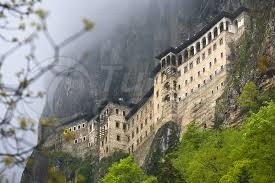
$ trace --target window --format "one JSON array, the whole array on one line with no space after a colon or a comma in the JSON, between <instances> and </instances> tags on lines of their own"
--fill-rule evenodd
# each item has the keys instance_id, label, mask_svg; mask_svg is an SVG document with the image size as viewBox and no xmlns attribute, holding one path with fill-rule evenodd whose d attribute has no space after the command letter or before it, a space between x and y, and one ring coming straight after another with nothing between
<instances>
[{"instance_id":1,"label":"window","mask_svg":"<svg viewBox=\"0 0 275 183\"><path fill-rule=\"evenodd\" d=\"M77 144L78 142L78 140L76 138L74 141L74 144Z\"/></svg>"},{"instance_id":2,"label":"window","mask_svg":"<svg viewBox=\"0 0 275 183\"><path fill-rule=\"evenodd\" d=\"M86 141L86 137L84 135L83 140L84 141Z\"/></svg>"},{"instance_id":3,"label":"window","mask_svg":"<svg viewBox=\"0 0 275 183\"><path fill-rule=\"evenodd\" d=\"M217 69L215 72L215 75L217 75Z\"/></svg>"},{"instance_id":4,"label":"window","mask_svg":"<svg viewBox=\"0 0 275 183\"><path fill-rule=\"evenodd\" d=\"M139 145L139 139L137 139L137 145Z\"/></svg>"},{"instance_id":5,"label":"window","mask_svg":"<svg viewBox=\"0 0 275 183\"><path fill-rule=\"evenodd\" d=\"M205 71L205 66L203 69L203 74Z\"/></svg>"},{"instance_id":6,"label":"window","mask_svg":"<svg viewBox=\"0 0 275 183\"><path fill-rule=\"evenodd\" d=\"M190 82L192 82L193 81L193 77L191 76L190 78Z\"/></svg>"},{"instance_id":7,"label":"window","mask_svg":"<svg viewBox=\"0 0 275 183\"><path fill-rule=\"evenodd\" d=\"M136 130L136 134L140 133L139 132L139 128L137 126Z\"/></svg>"},{"instance_id":8,"label":"window","mask_svg":"<svg viewBox=\"0 0 275 183\"><path fill-rule=\"evenodd\" d=\"M188 94L189 93L185 93L186 98Z\"/></svg>"},{"instance_id":9,"label":"window","mask_svg":"<svg viewBox=\"0 0 275 183\"><path fill-rule=\"evenodd\" d=\"M200 76L200 71L198 71L198 76Z\"/></svg>"},{"instance_id":10,"label":"window","mask_svg":"<svg viewBox=\"0 0 275 183\"><path fill-rule=\"evenodd\" d=\"M146 130L145 134L146 138L148 136L148 132Z\"/></svg>"},{"instance_id":11,"label":"window","mask_svg":"<svg viewBox=\"0 0 275 183\"><path fill-rule=\"evenodd\" d=\"M123 110L123 116L127 115L126 114L125 110L124 112Z\"/></svg>"},{"instance_id":12,"label":"window","mask_svg":"<svg viewBox=\"0 0 275 183\"><path fill-rule=\"evenodd\" d=\"M213 96L214 92L214 91L212 90L211 92Z\"/></svg>"},{"instance_id":13,"label":"window","mask_svg":"<svg viewBox=\"0 0 275 183\"><path fill-rule=\"evenodd\" d=\"M204 80L203 83L206 84L206 80Z\"/></svg>"},{"instance_id":14,"label":"window","mask_svg":"<svg viewBox=\"0 0 275 183\"><path fill-rule=\"evenodd\" d=\"M141 143L143 139L141 134L140 139L140 143Z\"/></svg>"},{"instance_id":15,"label":"window","mask_svg":"<svg viewBox=\"0 0 275 183\"><path fill-rule=\"evenodd\" d=\"M222 86L225 84L222 82L221 85Z\"/></svg>"},{"instance_id":16,"label":"window","mask_svg":"<svg viewBox=\"0 0 275 183\"><path fill-rule=\"evenodd\" d=\"M216 50L217 46L216 42L213 46L213 50Z\"/></svg>"},{"instance_id":17,"label":"window","mask_svg":"<svg viewBox=\"0 0 275 183\"><path fill-rule=\"evenodd\" d=\"M178 58L178 65L181 65L182 63L182 55L179 55Z\"/></svg>"},{"instance_id":18,"label":"window","mask_svg":"<svg viewBox=\"0 0 275 183\"><path fill-rule=\"evenodd\" d=\"M132 126L134 126L134 119L132 119Z\"/></svg>"},{"instance_id":19,"label":"window","mask_svg":"<svg viewBox=\"0 0 275 183\"><path fill-rule=\"evenodd\" d=\"M198 88L200 88L200 84L198 84Z\"/></svg>"},{"instance_id":20,"label":"window","mask_svg":"<svg viewBox=\"0 0 275 183\"><path fill-rule=\"evenodd\" d=\"M117 135L117 141L120 141L121 139L120 135Z\"/></svg>"},{"instance_id":21,"label":"window","mask_svg":"<svg viewBox=\"0 0 275 183\"><path fill-rule=\"evenodd\" d=\"M223 38L221 38L219 42L220 42L220 45L224 44L223 43Z\"/></svg>"},{"instance_id":22,"label":"window","mask_svg":"<svg viewBox=\"0 0 275 183\"><path fill-rule=\"evenodd\" d=\"M217 88L216 86L217 90L219 89L218 85Z\"/></svg>"},{"instance_id":23,"label":"window","mask_svg":"<svg viewBox=\"0 0 275 183\"><path fill-rule=\"evenodd\" d=\"M209 63L209 68L213 67L212 66L212 62Z\"/></svg>"},{"instance_id":24,"label":"window","mask_svg":"<svg viewBox=\"0 0 275 183\"><path fill-rule=\"evenodd\" d=\"M194 68L193 67L193 62L191 62L189 66L190 69Z\"/></svg>"},{"instance_id":25,"label":"window","mask_svg":"<svg viewBox=\"0 0 275 183\"><path fill-rule=\"evenodd\" d=\"M159 91L157 91L156 94L157 98L159 95Z\"/></svg>"},{"instance_id":26,"label":"window","mask_svg":"<svg viewBox=\"0 0 275 183\"><path fill-rule=\"evenodd\" d=\"M216 64L217 63L217 59L215 58L214 60L214 64Z\"/></svg>"},{"instance_id":27,"label":"window","mask_svg":"<svg viewBox=\"0 0 275 183\"><path fill-rule=\"evenodd\" d=\"M78 129L80 129L80 125L78 125Z\"/></svg>"},{"instance_id":28,"label":"window","mask_svg":"<svg viewBox=\"0 0 275 183\"><path fill-rule=\"evenodd\" d=\"M181 101L181 97L179 97L178 100Z\"/></svg>"},{"instance_id":29,"label":"window","mask_svg":"<svg viewBox=\"0 0 275 183\"><path fill-rule=\"evenodd\" d=\"M106 153L108 153L108 147L106 147Z\"/></svg>"},{"instance_id":30,"label":"window","mask_svg":"<svg viewBox=\"0 0 275 183\"><path fill-rule=\"evenodd\" d=\"M118 108L117 110L116 108L116 114L120 113L119 112Z\"/></svg>"},{"instance_id":31,"label":"window","mask_svg":"<svg viewBox=\"0 0 275 183\"><path fill-rule=\"evenodd\" d=\"M221 68L222 72L224 70L224 66L222 64Z\"/></svg>"},{"instance_id":32,"label":"window","mask_svg":"<svg viewBox=\"0 0 275 183\"><path fill-rule=\"evenodd\" d=\"M200 64L200 57L198 57L196 61L196 64Z\"/></svg>"},{"instance_id":33,"label":"window","mask_svg":"<svg viewBox=\"0 0 275 183\"><path fill-rule=\"evenodd\" d=\"M210 75L210 80L212 80L212 75Z\"/></svg>"},{"instance_id":34,"label":"window","mask_svg":"<svg viewBox=\"0 0 275 183\"><path fill-rule=\"evenodd\" d=\"M126 130L126 124L123 124L123 130Z\"/></svg>"},{"instance_id":35,"label":"window","mask_svg":"<svg viewBox=\"0 0 275 183\"><path fill-rule=\"evenodd\" d=\"M178 86L178 90L180 90L181 86L179 84Z\"/></svg>"},{"instance_id":36,"label":"window","mask_svg":"<svg viewBox=\"0 0 275 183\"><path fill-rule=\"evenodd\" d=\"M206 59L205 58L205 53L203 53L202 56L202 60Z\"/></svg>"},{"instance_id":37,"label":"window","mask_svg":"<svg viewBox=\"0 0 275 183\"><path fill-rule=\"evenodd\" d=\"M145 127L147 124L147 119L145 119Z\"/></svg>"},{"instance_id":38,"label":"window","mask_svg":"<svg viewBox=\"0 0 275 183\"><path fill-rule=\"evenodd\" d=\"M184 68L184 72L185 74L188 70L188 67L186 65Z\"/></svg>"},{"instance_id":39,"label":"window","mask_svg":"<svg viewBox=\"0 0 275 183\"><path fill-rule=\"evenodd\" d=\"M221 54L221 58L223 58L223 51Z\"/></svg>"},{"instance_id":40,"label":"window","mask_svg":"<svg viewBox=\"0 0 275 183\"><path fill-rule=\"evenodd\" d=\"M143 128L143 123L141 123L141 131Z\"/></svg>"},{"instance_id":41,"label":"window","mask_svg":"<svg viewBox=\"0 0 275 183\"><path fill-rule=\"evenodd\" d=\"M120 126L119 122L116 122L116 128L119 128Z\"/></svg>"},{"instance_id":42,"label":"window","mask_svg":"<svg viewBox=\"0 0 275 183\"><path fill-rule=\"evenodd\" d=\"M73 128L75 132L76 128L76 127L74 126Z\"/></svg>"},{"instance_id":43,"label":"window","mask_svg":"<svg viewBox=\"0 0 275 183\"><path fill-rule=\"evenodd\" d=\"M134 132L132 132L132 138L134 138Z\"/></svg>"},{"instance_id":44,"label":"window","mask_svg":"<svg viewBox=\"0 0 275 183\"><path fill-rule=\"evenodd\" d=\"M191 89L191 93L193 93L193 91L195 90Z\"/></svg>"},{"instance_id":45,"label":"window","mask_svg":"<svg viewBox=\"0 0 275 183\"><path fill-rule=\"evenodd\" d=\"M212 52L211 48L209 48L208 50L208 54L209 56Z\"/></svg>"},{"instance_id":46,"label":"window","mask_svg":"<svg viewBox=\"0 0 275 183\"><path fill-rule=\"evenodd\" d=\"M85 124L82 124L83 129L85 126Z\"/></svg>"},{"instance_id":47,"label":"window","mask_svg":"<svg viewBox=\"0 0 275 183\"><path fill-rule=\"evenodd\" d=\"M106 144L108 139L106 135L105 140L105 142Z\"/></svg>"},{"instance_id":48,"label":"window","mask_svg":"<svg viewBox=\"0 0 275 183\"><path fill-rule=\"evenodd\" d=\"M185 85L189 84L188 83L187 79L186 81L185 79Z\"/></svg>"}]
</instances>

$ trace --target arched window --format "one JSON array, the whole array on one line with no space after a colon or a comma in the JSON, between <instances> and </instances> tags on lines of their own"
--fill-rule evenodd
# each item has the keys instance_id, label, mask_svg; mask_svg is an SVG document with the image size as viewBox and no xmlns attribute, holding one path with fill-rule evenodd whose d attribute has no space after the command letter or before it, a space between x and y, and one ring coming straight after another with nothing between
<instances>
[{"instance_id":1,"label":"arched window","mask_svg":"<svg viewBox=\"0 0 275 183\"><path fill-rule=\"evenodd\" d=\"M164 84L164 88L167 90L170 90L170 86L169 82L167 82Z\"/></svg>"},{"instance_id":2,"label":"arched window","mask_svg":"<svg viewBox=\"0 0 275 183\"><path fill-rule=\"evenodd\" d=\"M197 42L196 45L196 52L199 52L200 50L200 42Z\"/></svg>"},{"instance_id":3,"label":"arched window","mask_svg":"<svg viewBox=\"0 0 275 183\"><path fill-rule=\"evenodd\" d=\"M181 53L178 57L178 65L181 65L182 63L182 57Z\"/></svg>"},{"instance_id":4,"label":"arched window","mask_svg":"<svg viewBox=\"0 0 275 183\"><path fill-rule=\"evenodd\" d=\"M220 32L223 32L224 30L224 23L222 21L220 24Z\"/></svg>"},{"instance_id":5,"label":"arched window","mask_svg":"<svg viewBox=\"0 0 275 183\"><path fill-rule=\"evenodd\" d=\"M188 50L185 50L184 53L184 61L185 63L188 59Z\"/></svg>"},{"instance_id":6,"label":"arched window","mask_svg":"<svg viewBox=\"0 0 275 183\"><path fill-rule=\"evenodd\" d=\"M215 39L218 35L218 28L216 26L214 29L214 37Z\"/></svg>"},{"instance_id":7,"label":"arched window","mask_svg":"<svg viewBox=\"0 0 275 183\"><path fill-rule=\"evenodd\" d=\"M234 24L236 27L237 29L238 27L238 21L236 20L235 19Z\"/></svg>"},{"instance_id":8,"label":"arched window","mask_svg":"<svg viewBox=\"0 0 275 183\"><path fill-rule=\"evenodd\" d=\"M171 63L171 59L170 55L168 56L167 57L167 65L170 65Z\"/></svg>"},{"instance_id":9,"label":"arched window","mask_svg":"<svg viewBox=\"0 0 275 183\"><path fill-rule=\"evenodd\" d=\"M210 31L208 34L208 42L209 44L212 40L212 35Z\"/></svg>"},{"instance_id":10,"label":"arched window","mask_svg":"<svg viewBox=\"0 0 275 183\"><path fill-rule=\"evenodd\" d=\"M205 36L202 40L202 43L204 49L206 46L206 39Z\"/></svg>"},{"instance_id":11,"label":"arched window","mask_svg":"<svg viewBox=\"0 0 275 183\"><path fill-rule=\"evenodd\" d=\"M165 61L167 60L163 59L162 58L161 65L163 67L165 67Z\"/></svg>"},{"instance_id":12,"label":"arched window","mask_svg":"<svg viewBox=\"0 0 275 183\"><path fill-rule=\"evenodd\" d=\"M226 21L226 31L230 30L229 29L229 23L230 25L229 21Z\"/></svg>"},{"instance_id":13,"label":"arched window","mask_svg":"<svg viewBox=\"0 0 275 183\"><path fill-rule=\"evenodd\" d=\"M195 47L191 46L190 51L190 55L191 57L194 56L194 48Z\"/></svg>"},{"instance_id":14,"label":"arched window","mask_svg":"<svg viewBox=\"0 0 275 183\"><path fill-rule=\"evenodd\" d=\"M176 59L175 55L172 55L172 65L175 65L176 67Z\"/></svg>"},{"instance_id":15,"label":"arched window","mask_svg":"<svg viewBox=\"0 0 275 183\"><path fill-rule=\"evenodd\" d=\"M171 96L167 95L164 97L164 101L168 102L169 100L170 102L170 97Z\"/></svg>"}]
</instances>

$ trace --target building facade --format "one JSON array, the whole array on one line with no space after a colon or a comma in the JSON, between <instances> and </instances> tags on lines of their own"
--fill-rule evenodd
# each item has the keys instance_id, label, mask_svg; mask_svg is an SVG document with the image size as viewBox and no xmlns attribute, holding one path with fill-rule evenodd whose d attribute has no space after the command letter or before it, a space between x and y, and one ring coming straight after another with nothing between
<instances>
[{"instance_id":1,"label":"building facade","mask_svg":"<svg viewBox=\"0 0 275 183\"><path fill-rule=\"evenodd\" d=\"M247 9L241 8L233 13L223 12L194 36L177 47L172 47L166 50L156 57L159 63L154 71L154 81L152 89L134 106L129 106L122 101L114 102L110 102L101 109L97 116L88 121L82 120L59 127L59 131L48 146L54 147L58 146L60 150L73 153L79 156L81 156L92 151L97 151L100 158L108 156L119 149L127 153L132 153L139 158L140 164L145 160L146 150L145 146L151 145L148 139L152 139L157 132L159 128L168 122L174 122L180 125L182 133L189 123L194 120L203 127L207 128L213 126L214 114L214 109L216 101L222 94L226 84L227 68L229 62L228 57L230 54L229 44L238 40L248 27L249 23L249 18ZM74 140L67 142L64 140L66 134L72 134Z\"/></svg>"}]
</instances>

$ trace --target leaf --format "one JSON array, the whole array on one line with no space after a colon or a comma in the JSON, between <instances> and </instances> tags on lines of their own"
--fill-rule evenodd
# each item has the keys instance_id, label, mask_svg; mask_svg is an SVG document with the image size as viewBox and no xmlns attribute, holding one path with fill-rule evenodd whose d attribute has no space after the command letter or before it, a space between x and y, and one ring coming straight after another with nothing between
<instances>
[{"instance_id":1,"label":"leaf","mask_svg":"<svg viewBox=\"0 0 275 183\"><path fill-rule=\"evenodd\" d=\"M9 166L13 163L13 159L9 156L5 156L7 157L4 157L3 161L5 166Z\"/></svg>"},{"instance_id":2,"label":"leaf","mask_svg":"<svg viewBox=\"0 0 275 183\"><path fill-rule=\"evenodd\" d=\"M82 18L84 19L81 21L83 21L85 30L90 31L93 29L94 25L95 24L86 18Z\"/></svg>"},{"instance_id":3,"label":"leaf","mask_svg":"<svg viewBox=\"0 0 275 183\"><path fill-rule=\"evenodd\" d=\"M23 119L20 119L19 124L21 129L26 129L27 125L27 122L25 118L21 118Z\"/></svg>"},{"instance_id":4,"label":"leaf","mask_svg":"<svg viewBox=\"0 0 275 183\"><path fill-rule=\"evenodd\" d=\"M39 18L43 20L44 19L46 18L48 14L45 10L41 9L37 9L35 12L35 13Z\"/></svg>"}]
</instances>

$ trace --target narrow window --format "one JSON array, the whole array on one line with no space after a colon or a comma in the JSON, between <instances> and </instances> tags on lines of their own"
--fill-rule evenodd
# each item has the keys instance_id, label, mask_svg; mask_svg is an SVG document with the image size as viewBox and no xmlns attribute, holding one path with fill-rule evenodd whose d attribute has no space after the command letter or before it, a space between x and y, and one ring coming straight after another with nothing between
<instances>
[{"instance_id":1,"label":"narrow window","mask_svg":"<svg viewBox=\"0 0 275 183\"><path fill-rule=\"evenodd\" d=\"M206 59L205 58L205 53L203 53L202 56L202 60Z\"/></svg>"},{"instance_id":2,"label":"narrow window","mask_svg":"<svg viewBox=\"0 0 275 183\"><path fill-rule=\"evenodd\" d=\"M200 71L198 71L198 76L200 76Z\"/></svg>"},{"instance_id":3,"label":"narrow window","mask_svg":"<svg viewBox=\"0 0 275 183\"><path fill-rule=\"evenodd\" d=\"M119 112L118 108L117 110L116 108L116 114L120 113Z\"/></svg>"},{"instance_id":4,"label":"narrow window","mask_svg":"<svg viewBox=\"0 0 275 183\"><path fill-rule=\"evenodd\" d=\"M121 139L120 135L117 135L117 141L120 141Z\"/></svg>"},{"instance_id":5,"label":"narrow window","mask_svg":"<svg viewBox=\"0 0 275 183\"><path fill-rule=\"evenodd\" d=\"M198 88L200 88L200 84L198 84Z\"/></svg>"},{"instance_id":6,"label":"narrow window","mask_svg":"<svg viewBox=\"0 0 275 183\"><path fill-rule=\"evenodd\" d=\"M212 52L211 48L209 48L208 50L208 54L209 56Z\"/></svg>"},{"instance_id":7,"label":"narrow window","mask_svg":"<svg viewBox=\"0 0 275 183\"><path fill-rule=\"evenodd\" d=\"M77 138L76 140L75 138L74 143L77 144L78 142Z\"/></svg>"},{"instance_id":8,"label":"narrow window","mask_svg":"<svg viewBox=\"0 0 275 183\"><path fill-rule=\"evenodd\" d=\"M119 128L120 125L119 122L116 122L116 128Z\"/></svg>"},{"instance_id":9,"label":"narrow window","mask_svg":"<svg viewBox=\"0 0 275 183\"><path fill-rule=\"evenodd\" d=\"M203 69L203 74L205 71L205 66Z\"/></svg>"},{"instance_id":10,"label":"narrow window","mask_svg":"<svg viewBox=\"0 0 275 183\"><path fill-rule=\"evenodd\" d=\"M85 124L82 124L83 129L85 126Z\"/></svg>"},{"instance_id":11,"label":"narrow window","mask_svg":"<svg viewBox=\"0 0 275 183\"><path fill-rule=\"evenodd\" d=\"M212 75L210 75L210 80L212 80Z\"/></svg>"},{"instance_id":12,"label":"narrow window","mask_svg":"<svg viewBox=\"0 0 275 183\"><path fill-rule=\"evenodd\" d=\"M127 115L126 114L125 110L124 112L123 110L123 116Z\"/></svg>"},{"instance_id":13,"label":"narrow window","mask_svg":"<svg viewBox=\"0 0 275 183\"><path fill-rule=\"evenodd\" d=\"M221 38L220 41L220 45L224 44L223 43L223 38Z\"/></svg>"},{"instance_id":14,"label":"narrow window","mask_svg":"<svg viewBox=\"0 0 275 183\"><path fill-rule=\"evenodd\" d=\"M141 131L143 128L143 123L141 123Z\"/></svg>"},{"instance_id":15,"label":"narrow window","mask_svg":"<svg viewBox=\"0 0 275 183\"><path fill-rule=\"evenodd\" d=\"M221 54L221 58L223 58L223 51Z\"/></svg>"},{"instance_id":16,"label":"narrow window","mask_svg":"<svg viewBox=\"0 0 275 183\"><path fill-rule=\"evenodd\" d=\"M185 79L185 85L189 84L188 83L187 79L186 81Z\"/></svg>"},{"instance_id":17,"label":"narrow window","mask_svg":"<svg viewBox=\"0 0 275 183\"><path fill-rule=\"evenodd\" d=\"M215 58L214 60L214 64L216 64L217 63L217 59Z\"/></svg>"},{"instance_id":18,"label":"narrow window","mask_svg":"<svg viewBox=\"0 0 275 183\"><path fill-rule=\"evenodd\" d=\"M198 57L196 61L196 64L200 64L200 57Z\"/></svg>"},{"instance_id":19,"label":"narrow window","mask_svg":"<svg viewBox=\"0 0 275 183\"><path fill-rule=\"evenodd\" d=\"M213 46L213 50L216 50L217 46L216 42Z\"/></svg>"},{"instance_id":20,"label":"narrow window","mask_svg":"<svg viewBox=\"0 0 275 183\"><path fill-rule=\"evenodd\" d=\"M190 67L190 71L193 67L193 62L191 62L189 66Z\"/></svg>"},{"instance_id":21,"label":"narrow window","mask_svg":"<svg viewBox=\"0 0 275 183\"><path fill-rule=\"evenodd\" d=\"M132 138L134 138L134 132L132 132Z\"/></svg>"},{"instance_id":22,"label":"narrow window","mask_svg":"<svg viewBox=\"0 0 275 183\"><path fill-rule=\"evenodd\" d=\"M191 93L193 93L193 91L195 90L191 89Z\"/></svg>"},{"instance_id":23,"label":"narrow window","mask_svg":"<svg viewBox=\"0 0 275 183\"><path fill-rule=\"evenodd\" d=\"M186 98L188 94L189 93L185 93Z\"/></svg>"},{"instance_id":24,"label":"narrow window","mask_svg":"<svg viewBox=\"0 0 275 183\"><path fill-rule=\"evenodd\" d=\"M212 66L212 62L209 63L209 68L213 67Z\"/></svg>"},{"instance_id":25,"label":"narrow window","mask_svg":"<svg viewBox=\"0 0 275 183\"><path fill-rule=\"evenodd\" d=\"M206 80L204 80L203 83L206 84Z\"/></svg>"},{"instance_id":26,"label":"narrow window","mask_svg":"<svg viewBox=\"0 0 275 183\"><path fill-rule=\"evenodd\" d=\"M136 130L136 134L140 133L139 132L139 128L137 126Z\"/></svg>"},{"instance_id":27,"label":"narrow window","mask_svg":"<svg viewBox=\"0 0 275 183\"><path fill-rule=\"evenodd\" d=\"M190 78L190 82L192 82L193 81L193 77L191 76Z\"/></svg>"},{"instance_id":28,"label":"narrow window","mask_svg":"<svg viewBox=\"0 0 275 183\"><path fill-rule=\"evenodd\" d=\"M185 74L188 70L188 67L186 65L184 68L184 72Z\"/></svg>"},{"instance_id":29,"label":"narrow window","mask_svg":"<svg viewBox=\"0 0 275 183\"><path fill-rule=\"evenodd\" d=\"M123 124L123 130L126 130L126 124Z\"/></svg>"}]
</instances>

